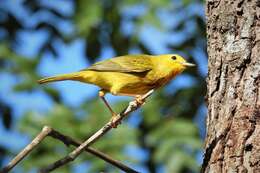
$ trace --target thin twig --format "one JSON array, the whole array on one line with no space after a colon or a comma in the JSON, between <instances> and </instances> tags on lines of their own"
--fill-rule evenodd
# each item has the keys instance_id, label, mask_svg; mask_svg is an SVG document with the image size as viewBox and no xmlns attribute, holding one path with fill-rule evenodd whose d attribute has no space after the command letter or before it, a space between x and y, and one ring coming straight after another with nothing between
<instances>
[{"instance_id":1,"label":"thin twig","mask_svg":"<svg viewBox=\"0 0 260 173\"><path fill-rule=\"evenodd\" d=\"M33 139L31 143L26 146L13 160L11 160L9 164L1 170L0 169L0 173L6 173L8 172L14 167L35 148L48 136L61 141L67 146L72 145L78 147L81 143L75 140L68 136L64 135L48 126L44 126L41 132ZM109 156L91 147L85 149L85 151L86 151L94 155L126 172L137 173L139 173L138 172L118 161L113 159Z\"/></svg>"},{"instance_id":2,"label":"thin twig","mask_svg":"<svg viewBox=\"0 0 260 173\"><path fill-rule=\"evenodd\" d=\"M31 143L26 146L14 159L10 161L8 165L1 170L0 169L0 173L6 173L8 172L16 165L26 156L38 145L39 145L40 142L49 134L51 129L44 127L40 133L31 141Z\"/></svg>"},{"instance_id":3,"label":"thin twig","mask_svg":"<svg viewBox=\"0 0 260 173\"><path fill-rule=\"evenodd\" d=\"M96 156L122 170L123 171L131 173L138 173L138 172L129 167L118 161L103 153L91 147L87 147L89 148L85 148L85 152L86 151ZM50 136L61 141L66 145L72 145L77 147L80 146L81 143L73 139L68 136L66 136L57 131L53 129L49 135L47 136Z\"/></svg>"},{"instance_id":4,"label":"thin twig","mask_svg":"<svg viewBox=\"0 0 260 173\"><path fill-rule=\"evenodd\" d=\"M112 127L112 125L113 123L117 124L121 123L119 122L130 113L134 111L143 105L139 104L135 99L134 101L130 102L127 108L120 113L114 121L115 122L109 122L106 124L99 130L84 142L77 148L74 150L69 154L63 158L46 167L41 169L40 172L41 173L47 173L52 171L72 161L76 159L78 155L79 155L88 147L98 139L108 132ZM140 101L143 101L152 94L154 90L151 90L148 92L140 98Z\"/></svg>"}]
</instances>

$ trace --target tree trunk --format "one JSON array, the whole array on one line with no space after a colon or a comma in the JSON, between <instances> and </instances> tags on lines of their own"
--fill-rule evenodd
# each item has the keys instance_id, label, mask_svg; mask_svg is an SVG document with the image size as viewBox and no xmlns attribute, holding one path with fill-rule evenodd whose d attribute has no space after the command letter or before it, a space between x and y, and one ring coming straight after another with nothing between
<instances>
[{"instance_id":1,"label":"tree trunk","mask_svg":"<svg viewBox=\"0 0 260 173\"><path fill-rule=\"evenodd\" d=\"M207 24L207 29L209 64L209 71L207 84L208 90L206 99L208 104L207 131L207 135L205 145L205 155L202 167L202 172L210 172L217 173L226 172L231 173L235 172L252 173L260 173L260 19L260 0L207 0L206 6Z\"/></svg>"}]
</instances>

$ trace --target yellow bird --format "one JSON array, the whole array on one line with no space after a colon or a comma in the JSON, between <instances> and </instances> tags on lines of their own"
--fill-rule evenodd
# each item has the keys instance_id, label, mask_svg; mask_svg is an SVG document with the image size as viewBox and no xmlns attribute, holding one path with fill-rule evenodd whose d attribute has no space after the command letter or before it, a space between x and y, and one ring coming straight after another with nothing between
<instances>
[{"instance_id":1,"label":"yellow bird","mask_svg":"<svg viewBox=\"0 0 260 173\"><path fill-rule=\"evenodd\" d=\"M187 67L196 65L187 62L184 58L179 55L175 54L166 54L157 56L151 55L128 55L116 57L99 62L98 62L87 68L77 72L50 77L44 78L38 81L41 84L51 82L67 80L73 80L96 85L100 87L99 95L109 109L112 115L112 123L113 119L117 115L112 109L106 100L104 96L108 92L114 95L130 96L135 97L138 102L138 98L152 89L156 89L164 85L177 75L181 73Z\"/></svg>"}]
</instances>

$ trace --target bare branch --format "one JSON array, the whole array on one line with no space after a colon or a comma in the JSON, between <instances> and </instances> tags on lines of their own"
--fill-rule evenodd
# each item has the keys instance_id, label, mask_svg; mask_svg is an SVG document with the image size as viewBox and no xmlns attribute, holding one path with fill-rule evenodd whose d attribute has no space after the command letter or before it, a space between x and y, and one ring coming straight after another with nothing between
<instances>
[{"instance_id":1,"label":"bare branch","mask_svg":"<svg viewBox=\"0 0 260 173\"><path fill-rule=\"evenodd\" d=\"M77 148L68 155L67 156L40 170L40 173L47 173L52 171L76 159L78 155L79 155L88 147L98 139L108 132L112 127L112 122L109 122L106 124L99 130L89 138ZM121 120L129 114L137 109L143 105L141 104L139 104L137 100L133 100L135 101L130 102L127 108L120 113L114 121L113 123L119 124ZM155 90L151 90L141 97L139 101L144 102L146 98L150 96L153 92Z\"/></svg>"},{"instance_id":2,"label":"bare branch","mask_svg":"<svg viewBox=\"0 0 260 173\"><path fill-rule=\"evenodd\" d=\"M35 148L48 136L61 141L62 142L67 146L72 145L78 147L81 143L75 140L68 136L64 135L48 126L44 126L41 132L33 139L31 143L26 146L13 160L11 160L9 164L1 170L0 169L0 173L6 173L8 172L20 162L24 158ZM126 172L137 173L139 173L138 172L120 162L101 152L91 147L85 149L85 151L90 153L113 165L118 168Z\"/></svg>"},{"instance_id":3,"label":"bare branch","mask_svg":"<svg viewBox=\"0 0 260 173\"><path fill-rule=\"evenodd\" d=\"M85 148L85 152L86 151L96 156L122 170L126 172L133 173L138 173L138 172L127 166L120 162L101 152L91 147L87 147L89 148ZM72 145L77 147L80 146L81 143L75 140L74 140L68 136L66 136L57 131L53 129L49 135L47 135L57 139L61 141L66 145Z\"/></svg>"},{"instance_id":4,"label":"bare branch","mask_svg":"<svg viewBox=\"0 0 260 173\"><path fill-rule=\"evenodd\" d=\"M6 173L8 172L16 165L25 157L38 145L39 145L40 142L50 133L51 129L47 127L44 127L40 133L31 141L31 143L26 146L12 161L5 167L1 170L0 169L0 173Z\"/></svg>"}]
</instances>

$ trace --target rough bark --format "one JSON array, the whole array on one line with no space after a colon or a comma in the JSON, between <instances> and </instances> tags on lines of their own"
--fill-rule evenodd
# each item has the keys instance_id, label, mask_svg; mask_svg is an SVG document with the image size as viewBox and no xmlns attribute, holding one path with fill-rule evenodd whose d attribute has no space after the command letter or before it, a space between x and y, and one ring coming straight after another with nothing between
<instances>
[{"instance_id":1,"label":"rough bark","mask_svg":"<svg viewBox=\"0 0 260 173\"><path fill-rule=\"evenodd\" d=\"M207 84L208 90L206 98L208 105L207 130L207 135L205 145L205 155L202 167L202 172L211 172L216 173L227 172L260 173L260 19L260 0L207 0L206 5L208 50L209 62L208 66L209 70Z\"/></svg>"}]
</instances>

